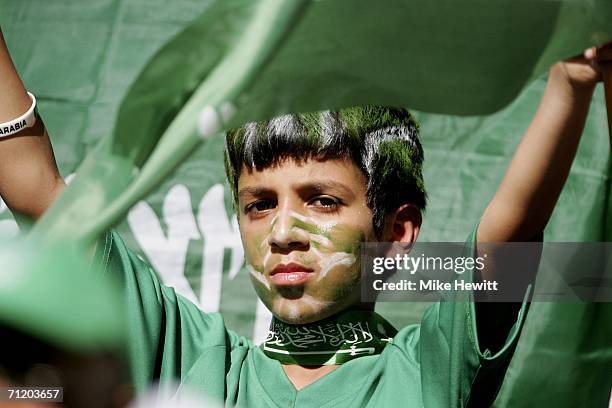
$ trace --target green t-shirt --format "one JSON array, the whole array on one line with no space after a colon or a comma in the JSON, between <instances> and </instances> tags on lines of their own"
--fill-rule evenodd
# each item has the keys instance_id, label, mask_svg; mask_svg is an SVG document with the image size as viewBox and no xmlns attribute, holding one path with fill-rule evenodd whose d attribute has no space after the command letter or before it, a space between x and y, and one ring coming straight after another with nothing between
<instances>
[{"instance_id":1,"label":"green t-shirt","mask_svg":"<svg viewBox=\"0 0 612 408\"><path fill-rule=\"evenodd\" d=\"M182 387L223 402L228 406L257 407L413 407L440 408L488 405L497 393L516 343L526 309L526 302L521 308L503 347L493 355L489 350L480 351L477 338L474 304L470 302L441 302L433 304L425 313L420 325L412 325L402 328L380 355L361 357L348 362L298 392L286 376L279 362L269 358L250 341L227 328L221 315L217 313L206 313L170 288L161 284L153 270L136 255L128 250L117 233L112 232L99 244L96 256L107 273L118 274L126 290L129 331L128 353L134 384L140 392L155 382L180 382L179 393ZM475 231L469 239L474 243Z\"/></svg>"}]
</instances>

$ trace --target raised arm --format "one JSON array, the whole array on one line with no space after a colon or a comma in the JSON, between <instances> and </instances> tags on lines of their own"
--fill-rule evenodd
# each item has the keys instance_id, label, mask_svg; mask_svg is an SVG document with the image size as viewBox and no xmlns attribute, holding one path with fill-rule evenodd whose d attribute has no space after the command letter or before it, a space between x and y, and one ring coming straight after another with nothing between
<instances>
[{"instance_id":1,"label":"raised arm","mask_svg":"<svg viewBox=\"0 0 612 408\"><path fill-rule=\"evenodd\" d=\"M548 222L565 183L579 143L590 105L595 86L601 78L601 64L612 59L611 48L609 44L598 49L592 48L586 51L584 56L555 64L550 70L546 88L535 116L519 144L499 188L484 212L477 231L478 243L520 242L536 240ZM478 326L478 338L482 349L499 350L506 342L510 328L515 324L520 302L508 303L504 302L490 303L477 301L475 306ZM487 294L488 300L502 299L520 288L520 296L533 280L538 266L523 264L518 271L515 265L507 264L508 257L490 246L484 250L489 256L479 277L498 282L502 292L498 294ZM483 250L484 245L479 245L479 250Z\"/></svg>"},{"instance_id":2,"label":"raised arm","mask_svg":"<svg viewBox=\"0 0 612 408\"><path fill-rule=\"evenodd\" d=\"M51 145L42 120L38 117L35 126L27 128L12 136L6 137L0 137L0 195L12 211L34 220L40 217L53 202L64 187L64 183L58 172ZM10 57L1 30L0 33L0 124L14 119L25 113L31 105L31 101Z\"/></svg>"},{"instance_id":3,"label":"raised arm","mask_svg":"<svg viewBox=\"0 0 612 408\"><path fill-rule=\"evenodd\" d=\"M522 139L516 151L503 180L481 219L478 231L478 242L489 242L529 241L545 227L552 213L566 180L578 146L588 112L595 85L601 80L601 66L612 61L612 48L609 44L603 47L589 49L580 57L556 64L551 68L547 85L536 115Z\"/></svg>"}]
</instances>

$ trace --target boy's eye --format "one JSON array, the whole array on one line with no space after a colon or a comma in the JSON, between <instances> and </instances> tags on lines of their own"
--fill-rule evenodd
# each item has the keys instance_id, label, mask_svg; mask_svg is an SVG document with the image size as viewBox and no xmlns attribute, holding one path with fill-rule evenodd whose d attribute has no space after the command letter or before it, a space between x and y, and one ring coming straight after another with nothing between
<instances>
[{"instance_id":1,"label":"boy's eye","mask_svg":"<svg viewBox=\"0 0 612 408\"><path fill-rule=\"evenodd\" d=\"M274 208L274 204L272 201L268 200L259 200L250 204L245 207L245 213L249 213L255 215L257 215L270 209Z\"/></svg>"},{"instance_id":2,"label":"boy's eye","mask_svg":"<svg viewBox=\"0 0 612 408\"><path fill-rule=\"evenodd\" d=\"M311 200L309 204L315 207L328 211L334 211L338 209L340 205L340 201L334 197L328 196L320 196Z\"/></svg>"}]
</instances>

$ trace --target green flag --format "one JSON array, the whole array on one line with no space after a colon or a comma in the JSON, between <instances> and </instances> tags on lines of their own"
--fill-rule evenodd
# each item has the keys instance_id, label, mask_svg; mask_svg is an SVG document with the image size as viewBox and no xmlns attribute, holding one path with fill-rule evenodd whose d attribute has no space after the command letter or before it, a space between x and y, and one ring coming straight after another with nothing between
<instances>
[{"instance_id":1,"label":"green flag","mask_svg":"<svg viewBox=\"0 0 612 408\"><path fill-rule=\"evenodd\" d=\"M90 242L107 227L114 224L140 198L154 187L206 137L249 120L262 119L288 112L300 112L370 103L395 105L435 112L461 114L489 113L509 103L529 80L540 74L554 61L575 54L589 46L612 38L612 29L607 22L612 15L612 5L602 2L587 7L574 1L503 1L475 0L455 3L406 0L387 0L383 7L364 0L309 1L305 0L227 0L216 2L162 48L143 70L122 102L112 137L105 139L85 162L75 183L41 222L37 230L51 234L67 233Z\"/></svg>"},{"instance_id":2,"label":"green flag","mask_svg":"<svg viewBox=\"0 0 612 408\"><path fill-rule=\"evenodd\" d=\"M66 0L43 5L31 0L16 2L3 0L0 19L22 74L39 99L64 172L72 172L95 141L103 141L79 172L80 182L40 227L47 231L89 238L119 219L137 199L163 179L176 164L186 161L147 201L153 212L172 227L167 211L184 192L177 183L185 183L193 195L185 201L206 223L223 179L220 157L223 142L215 137L199 149L198 117L207 104L220 101L216 110L227 115L227 125L294 110L313 110L368 102L387 103L434 112L465 114L487 114L509 102L523 86L555 60L576 54L588 46L611 39L610 2L542 1L487 1L461 2L391 1L389 9L363 1L322 1L305 3L285 15L286 31L266 53L264 62L231 102L235 109L230 110L220 94L200 105L195 103L198 88L213 87L212 74L232 53L262 2L188 1L149 3L133 0L91 0L87 8L77 9ZM425 175L431 198L422 239L462 241L494 190L524 128L529 122L542 89L541 81L527 88L516 102L492 116L459 118L419 113L426 156ZM524 332L497 402L499 406L600 406L610 390L610 304L540 305L532 306ZM602 98L598 92L574 169L547 230L547 239L571 241L610 240L609 150ZM247 296L248 281L222 253L223 293L217 306L249 336L252 323L244 314L255 307L254 295ZM206 248L211 237L200 224L185 236L194 237L186 247L185 273L195 292L203 294L208 281L195 278L213 256ZM169 124L188 100L194 103L184 132L170 132ZM154 264L164 265L144 239L131 239ZM146 167L150 152L166 155L154 166ZM398 319L397 304L380 308ZM126 235L137 225L129 221L120 227ZM194 249L192 243L203 241L205 250ZM134 209L141 219L146 219L143 207ZM245 298L244 304L223 300ZM194 148L192 161L184 158ZM221 203L228 198L221 188ZM118 100L128 94L120 108Z\"/></svg>"},{"instance_id":3,"label":"green flag","mask_svg":"<svg viewBox=\"0 0 612 408\"><path fill-rule=\"evenodd\" d=\"M0 323L9 327L17 329L56 346L60 349L82 352L122 350L125 337L123 298L116 282L104 275L79 252L60 242L42 242L31 239L23 239L15 243L5 244L0 251Z\"/></svg>"}]
</instances>

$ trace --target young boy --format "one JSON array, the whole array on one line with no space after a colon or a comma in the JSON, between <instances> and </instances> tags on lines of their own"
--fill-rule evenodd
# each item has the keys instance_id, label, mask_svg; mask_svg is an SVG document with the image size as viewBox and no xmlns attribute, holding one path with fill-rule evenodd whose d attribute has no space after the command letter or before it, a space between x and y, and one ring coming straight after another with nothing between
<instances>
[{"instance_id":1,"label":"young boy","mask_svg":"<svg viewBox=\"0 0 612 408\"><path fill-rule=\"evenodd\" d=\"M388 406L424 407L488 406L495 398L516 342L526 306L513 304L436 303L427 311L421 324L396 330L373 311L374 305L360 301L359 245L363 242L413 242L418 238L426 196L421 174L423 155L414 122L407 110L381 107L363 107L331 112L284 116L229 132L226 141L226 167L235 202L247 264L257 294L274 315L271 332L262 348L227 329L219 314L206 314L167 287L162 286L149 266L128 250L113 231L98 244L95 257L107 272L122 276L128 298L130 327L129 351L134 383L139 389L156 380L167 382L179 378L182 387L189 387L232 406ZM549 219L569 171L578 144L594 88L602 73L594 62L611 58L606 49L589 49L583 57L553 65L539 111L522 140L503 180L470 239L471 243L537 240ZM12 210L36 219L42 215L63 188L43 125L38 124L0 142L0 193ZM26 112L30 101L3 46L0 52L0 124ZM534 276L515 270L511 277L487 267L480 276L489 280L521 282L526 289Z\"/></svg>"}]
</instances>

